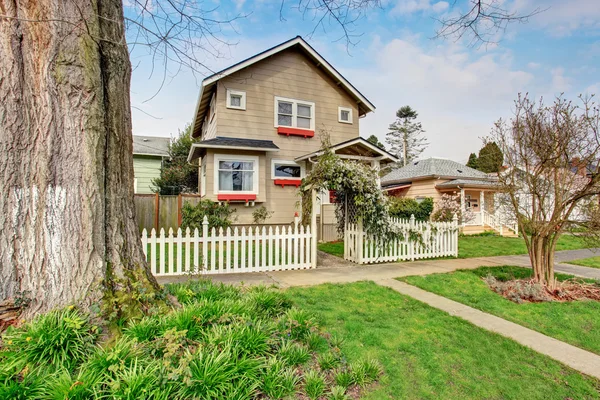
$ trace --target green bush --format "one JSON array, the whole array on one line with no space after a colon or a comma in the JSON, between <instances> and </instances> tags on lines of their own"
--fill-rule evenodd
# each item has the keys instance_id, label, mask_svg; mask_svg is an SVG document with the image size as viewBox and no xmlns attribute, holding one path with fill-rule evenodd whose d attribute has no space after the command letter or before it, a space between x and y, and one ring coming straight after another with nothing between
<instances>
[{"instance_id":1,"label":"green bush","mask_svg":"<svg viewBox=\"0 0 600 400\"><path fill-rule=\"evenodd\" d=\"M222 204L208 200L200 200L195 206L190 204L189 202L185 202L181 209L182 217L182 230L189 227L191 230L198 228L201 233L203 226L203 221L205 215L208 218L209 228L226 228L230 226L232 222L232 216L235 212L235 209L231 208L228 203L222 203Z\"/></svg>"},{"instance_id":2,"label":"green bush","mask_svg":"<svg viewBox=\"0 0 600 400\"><path fill-rule=\"evenodd\" d=\"M392 197L390 203L390 215L397 218L409 219L413 214L416 220L425 221L429 219L434 207L433 198L425 198L419 202L415 199L404 197Z\"/></svg>"},{"instance_id":3,"label":"green bush","mask_svg":"<svg viewBox=\"0 0 600 400\"><path fill-rule=\"evenodd\" d=\"M6 330L0 342L0 399L176 399L287 399L302 391L310 399L325 398L345 399L345 388L355 385L354 379L363 384L370 383L379 370L368 361L358 362L352 371L343 361L343 355L336 346L342 342L320 332L312 315L298 308L293 308L285 293L273 288L259 287L234 287L207 281L195 281L190 283L167 285L166 290L177 297L183 306L164 314L149 315L137 321L127 321L122 333L100 343L96 328L90 323L87 315L71 307L40 316L30 323ZM336 368L335 379L325 378L333 376L331 368Z\"/></svg>"}]
</instances>

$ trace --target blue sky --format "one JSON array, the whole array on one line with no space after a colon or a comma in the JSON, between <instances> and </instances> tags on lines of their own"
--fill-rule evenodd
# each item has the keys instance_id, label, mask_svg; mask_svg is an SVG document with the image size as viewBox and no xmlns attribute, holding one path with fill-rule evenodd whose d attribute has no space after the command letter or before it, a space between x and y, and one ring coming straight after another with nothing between
<instances>
[{"instance_id":1,"label":"blue sky","mask_svg":"<svg viewBox=\"0 0 600 400\"><path fill-rule=\"evenodd\" d=\"M238 0L234 1L210 1L203 3L205 9L214 8L214 17L227 18L241 13L248 15L225 27L220 35L235 45L218 47L223 57L207 56L204 61L211 70L218 70L297 35L301 35L375 104L378 110L360 121L361 136L375 134L383 141L388 126L394 119L395 110L408 104L417 110L430 144L423 156L440 156L465 163L470 152L477 152L481 145L480 138L488 134L494 121L501 117L510 117L513 102L519 92L550 99L561 93L574 100L578 94L600 93L600 75L598 69L600 58L600 7L597 0L500 0L507 9L527 12L541 7L547 10L531 18L528 23L511 25L496 45L473 47L465 42L432 38L437 26L434 19L455 11L445 1L415 0L384 0L382 8L369 11L353 28L354 32L361 35L354 46L347 47L344 42L337 41L341 32L331 24L309 36L315 25L310 17L304 18L288 3L284 3L285 22L279 19L281 1L259 0ZM151 76L151 59L140 50L131 56L134 68L132 83L133 133L138 135L173 136L192 119L202 76L183 71L169 77L160 91L162 75L156 72ZM456 8L467 5L465 0L458 0Z\"/></svg>"}]
</instances>

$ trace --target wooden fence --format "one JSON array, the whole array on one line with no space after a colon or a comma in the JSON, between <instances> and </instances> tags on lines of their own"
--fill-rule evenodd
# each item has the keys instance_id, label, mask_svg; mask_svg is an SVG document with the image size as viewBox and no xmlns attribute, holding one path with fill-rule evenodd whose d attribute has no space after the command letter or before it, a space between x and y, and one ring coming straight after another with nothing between
<instances>
[{"instance_id":1,"label":"wooden fence","mask_svg":"<svg viewBox=\"0 0 600 400\"><path fill-rule=\"evenodd\" d=\"M158 234L153 228L149 236L146 228L142 232L142 244L153 274L157 276L195 274L211 274L257 272L281 270L316 268L316 241L309 227L299 226L299 220L296 216L293 226L248 227L220 229L209 229L207 218L205 216L201 232L197 228L192 231L188 228L184 231L178 229L175 236L173 229L169 228L167 236L162 228Z\"/></svg>"},{"instance_id":2,"label":"wooden fence","mask_svg":"<svg viewBox=\"0 0 600 400\"><path fill-rule=\"evenodd\" d=\"M166 230L170 229L177 230L181 225L181 210L185 201L195 205L201 200L201 196L196 194L164 195L160 195L156 194L136 194L134 198L136 214L136 220L140 233L145 229L149 232L153 227L156 231L160 227Z\"/></svg>"},{"instance_id":3,"label":"wooden fence","mask_svg":"<svg viewBox=\"0 0 600 400\"><path fill-rule=\"evenodd\" d=\"M452 222L435 223L431 222L415 221L414 216L409 220L395 219L394 223L402 234L400 238L384 243L378 242L364 232L361 223L353 224L347 224L344 237L344 259L361 264L391 262L453 256L458 256L458 234L459 228L456 216Z\"/></svg>"}]
</instances>

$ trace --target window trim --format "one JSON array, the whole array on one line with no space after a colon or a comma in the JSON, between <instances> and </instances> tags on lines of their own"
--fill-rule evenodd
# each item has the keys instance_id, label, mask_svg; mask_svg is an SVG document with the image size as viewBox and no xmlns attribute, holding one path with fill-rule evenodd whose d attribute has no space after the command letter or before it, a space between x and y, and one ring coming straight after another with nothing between
<instances>
[{"instance_id":1,"label":"window trim","mask_svg":"<svg viewBox=\"0 0 600 400\"><path fill-rule=\"evenodd\" d=\"M315 121L316 117L316 112L315 103L308 101L275 96L274 99L274 127L277 128L282 127L286 128L290 128L309 131L314 131L316 125ZM293 104L292 109L292 126L283 125L279 125L278 120L278 101L289 102ZM309 106L311 109L310 127L306 128L298 127L297 124L298 113L297 112L297 105L302 105Z\"/></svg>"},{"instance_id":2,"label":"window trim","mask_svg":"<svg viewBox=\"0 0 600 400\"><path fill-rule=\"evenodd\" d=\"M214 169L214 175L213 188L214 194L252 194L259 195L259 173L260 169L258 156L239 155L229 154L215 154L213 163ZM219 165L220 161L230 161L234 162L239 161L250 161L254 162L253 175L253 191L237 191L219 190Z\"/></svg>"},{"instance_id":3,"label":"window trim","mask_svg":"<svg viewBox=\"0 0 600 400\"><path fill-rule=\"evenodd\" d=\"M353 109L349 107L345 107L339 106L338 109L338 122L348 124L353 124ZM342 113L342 111L348 111L349 113L349 119L348 121L344 121L341 117Z\"/></svg>"},{"instance_id":4,"label":"window trim","mask_svg":"<svg viewBox=\"0 0 600 400\"><path fill-rule=\"evenodd\" d=\"M271 159L271 180L302 180L305 176L305 170L303 165L295 162L293 160L289 160ZM289 165L296 166L300 167L300 177L279 177L275 176L275 164Z\"/></svg>"},{"instance_id":5,"label":"window trim","mask_svg":"<svg viewBox=\"0 0 600 400\"><path fill-rule=\"evenodd\" d=\"M246 93L247 92L233 89L227 89L226 94L227 95L226 100L226 107L230 109L241 110L246 110ZM235 106L231 104L231 97L232 95L236 95L241 97L240 104L240 106Z\"/></svg>"},{"instance_id":6,"label":"window trim","mask_svg":"<svg viewBox=\"0 0 600 400\"><path fill-rule=\"evenodd\" d=\"M212 123L216 114L216 93L213 93L209 106L209 123Z\"/></svg>"}]
</instances>

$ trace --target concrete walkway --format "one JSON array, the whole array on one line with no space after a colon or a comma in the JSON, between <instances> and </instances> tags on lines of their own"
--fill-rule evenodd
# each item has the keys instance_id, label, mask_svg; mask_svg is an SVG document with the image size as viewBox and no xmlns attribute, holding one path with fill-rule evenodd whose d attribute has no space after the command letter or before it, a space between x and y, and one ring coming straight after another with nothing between
<instances>
[{"instance_id":1,"label":"concrete walkway","mask_svg":"<svg viewBox=\"0 0 600 400\"><path fill-rule=\"evenodd\" d=\"M600 379L600 356L550 337L517 324L492 315L405 283L392 279L376 280L377 284L391 288L396 291L448 313L466 320L477 326L509 338L540 353L548 356L570 367L587 375Z\"/></svg>"}]
</instances>

